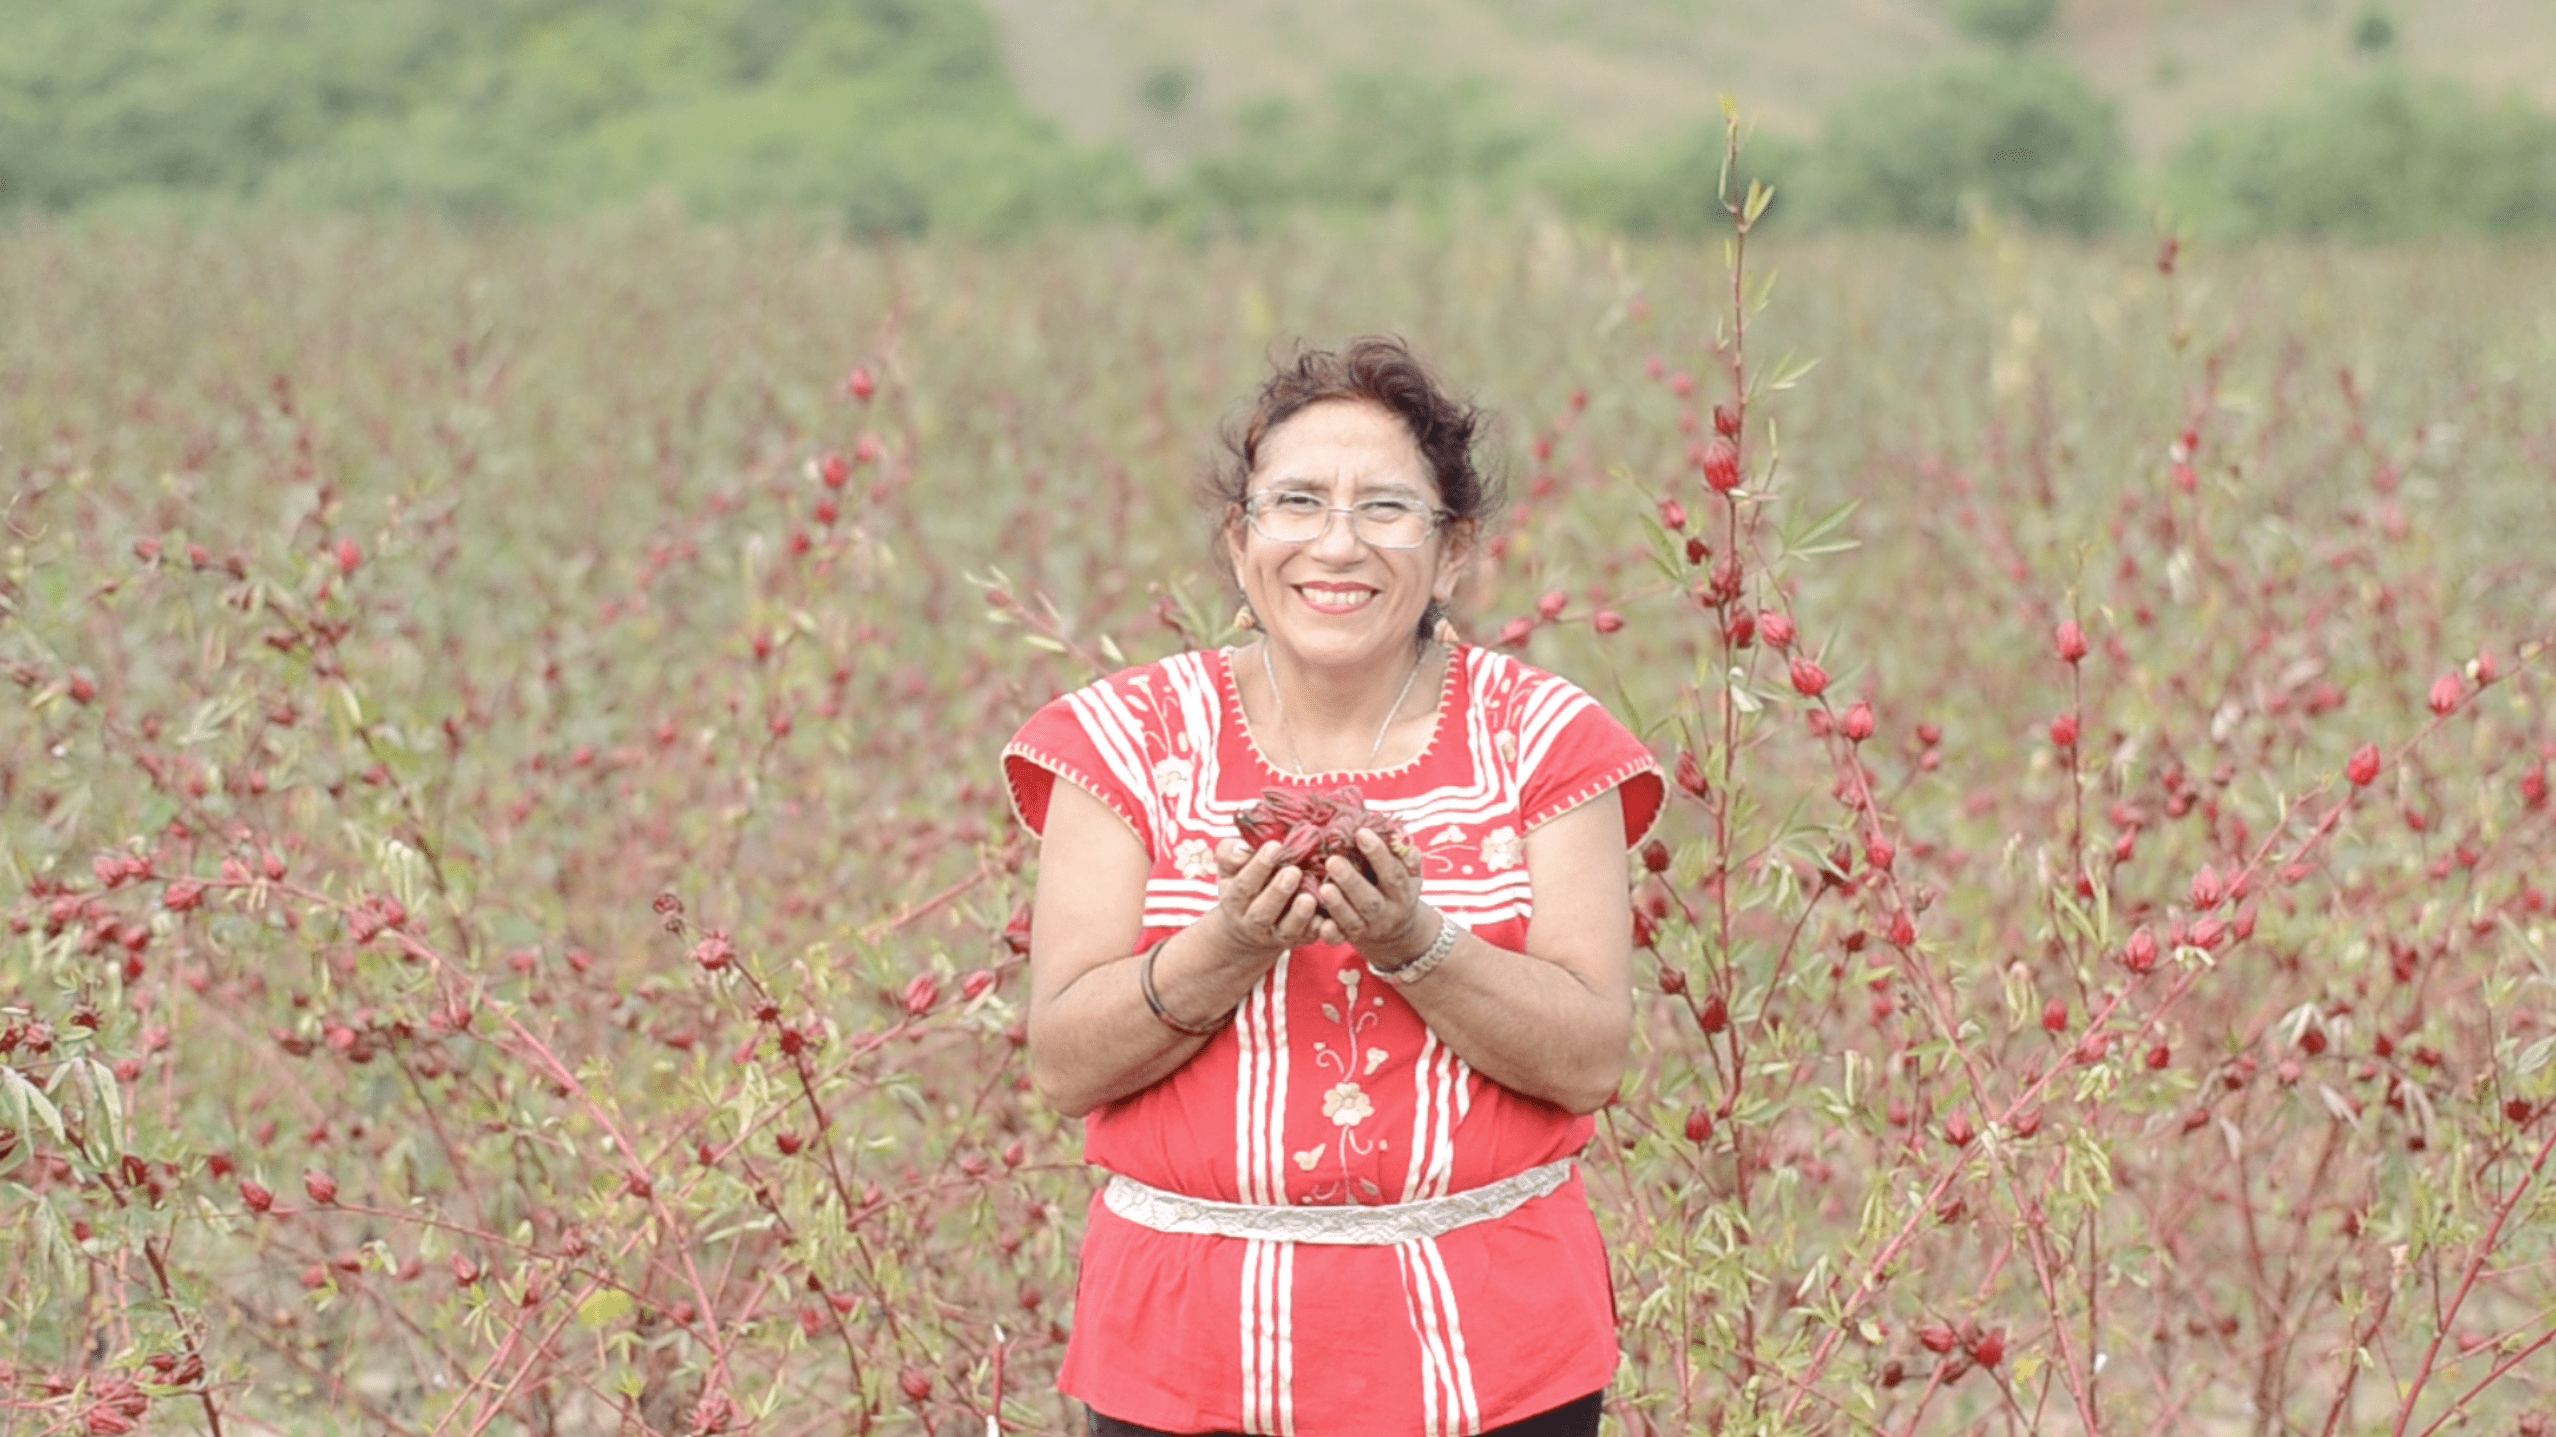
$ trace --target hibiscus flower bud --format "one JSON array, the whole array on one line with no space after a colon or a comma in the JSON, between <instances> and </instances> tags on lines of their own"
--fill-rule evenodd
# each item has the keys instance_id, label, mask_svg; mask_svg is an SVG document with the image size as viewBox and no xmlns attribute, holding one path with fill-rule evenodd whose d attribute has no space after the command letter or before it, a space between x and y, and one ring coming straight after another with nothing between
<instances>
[{"instance_id":1,"label":"hibiscus flower bud","mask_svg":"<svg viewBox=\"0 0 2556 1437\"><path fill-rule=\"evenodd\" d=\"M2156 967L2159 957L2159 947L2153 932L2143 925L2131 935L2125 947L2123 963L2133 974L2147 974Z\"/></svg>"},{"instance_id":2,"label":"hibiscus flower bud","mask_svg":"<svg viewBox=\"0 0 2556 1437\"><path fill-rule=\"evenodd\" d=\"M1729 437L1718 436L1704 448L1700 463L1707 485L1718 493L1727 493L1739 487L1741 476L1738 450Z\"/></svg>"},{"instance_id":3,"label":"hibiscus flower bud","mask_svg":"<svg viewBox=\"0 0 2556 1437\"><path fill-rule=\"evenodd\" d=\"M1699 800L1708 797L1710 789L1706 776L1692 752L1680 750L1675 766L1675 779L1680 788Z\"/></svg>"},{"instance_id":4,"label":"hibiscus flower bud","mask_svg":"<svg viewBox=\"0 0 2556 1437\"><path fill-rule=\"evenodd\" d=\"M1806 697L1816 697L1823 693L1829 682L1829 676L1818 662L1806 655L1793 658L1790 668L1790 681L1797 692Z\"/></svg>"},{"instance_id":5,"label":"hibiscus flower bud","mask_svg":"<svg viewBox=\"0 0 2556 1437\"><path fill-rule=\"evenodd\" d=\"M1700 1144L1710 1139L1715 1129L1715 1122L1711 1110L1701 1104L1691 1109L1685 1120L1684 1127L1685 1134L1689 1141Z\"/></svg>"},{"instance_id":6,"label":"hibiscus flower bud","mask_svg":"<svg viewBox=\"0 0 2556 1437\"><path fill-rule=\"evenodd\" d=\"M2357 787L2368 787L2380 773L2382 760L2378 747L2374 742L2365 744L2352 755L2347 765L2346 774L2351 784Z\"/></svg>"},{"instance_id":7,"label":"hibiscus flower bud","mask_svg":"<svg viewBox=\"0 0 2556 1437\"><path fill-rule=\"evenodd\" d=\"M2464 696L2464 687L2459 677L2453 673L2440 677L2431 688L2428 701L2431 711L2437 715L2446 715L2456 709Z\"/></svg>"},{"instance_id":8,"label":"hibiscus flower bud","mask_svg":"<svg viewBox=\"0 0 2556 1437\"><path fill-rule=\"evenodd\" d=\"M2054 640L2057 655L2062 661L2073 665L2081 661L2088 653L2088 643L2079 623L2072 618L2061 622L2057 627Z\"/></svg>"},{"instance_id":9,"label":"hibiscus flower bud","mask_svg":"<svg viewBox=\"0 0 2556 1437\"><path fill-rule=\"evenodd\" d=\"M903 994L903 1005L907 1013L914 1016L921 1016L930 1012L939 1001L940 991L937 980L931 974L922 974L910 981Z\"/></svg>"},{"instance_id":10,"label":"hibiscus flower bud","mask_svg":"<svg viewBox=\"0 0 2556 1437\"><path fill-rule=\"evenodd\" d=\"M2213 867L2205 863L2191 880L2189 894L2193 907L2201 912L2217 907L2225 895L2225 885Z\"/></svg>"}]
</instances>

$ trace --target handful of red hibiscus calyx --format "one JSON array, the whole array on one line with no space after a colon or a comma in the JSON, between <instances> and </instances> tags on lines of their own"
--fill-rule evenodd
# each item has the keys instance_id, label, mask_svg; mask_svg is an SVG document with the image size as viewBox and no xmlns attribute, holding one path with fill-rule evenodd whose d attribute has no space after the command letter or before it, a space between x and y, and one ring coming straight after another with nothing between
<instances>
[{"instance_id":1,"label":"handful of red hibiscus calyx","mask_svg":"<svg viewBox=\"0 0 2556 1437\"><path fill-rule=\"evenodd\" d=\"M1237 816L1237 826L1243 840L1255 849L1272 840L1280 844L1279 865L1311 866L1335 854L1349 860L1372 880L1374 875L1354 839L1360 828L1375 832L1410 870L1420 870L1420 853L1396 817L1366 807L1359 788L1347 786L1330 791L1265 789L1261 801Z\"/></svg>"}]
</instances>

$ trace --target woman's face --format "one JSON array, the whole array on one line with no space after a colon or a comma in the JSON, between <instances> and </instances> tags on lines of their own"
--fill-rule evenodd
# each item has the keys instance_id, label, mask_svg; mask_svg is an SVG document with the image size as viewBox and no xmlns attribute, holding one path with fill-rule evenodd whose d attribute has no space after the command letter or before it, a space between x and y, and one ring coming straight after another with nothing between
<instances>
[{"instance_id":1,"label":"woman's face","mask_svg":"<svg viewBox=\"0 0 2556 1437\"><path fill-rule=\"evenodd\" d=\"M1237 514L1226 532L1238 580L1270 640L1303 662L1351 665L1389 653L1406 655L1429 603L1451 599L1469 551L1468 534L1436 526L1416 549L1382 549L1360 538L1347 514L1332 514L1321 537L1295 543L1268 540ZM1308 494L1339 510L1376 499L1400 499L1434 512L1444 501L1426 460L1401 418L1374 404L1347 400L1318 403L1295 414L1265 434L1248 488L1253 498L1289 491Z\"/></svg>"}]
</instances>

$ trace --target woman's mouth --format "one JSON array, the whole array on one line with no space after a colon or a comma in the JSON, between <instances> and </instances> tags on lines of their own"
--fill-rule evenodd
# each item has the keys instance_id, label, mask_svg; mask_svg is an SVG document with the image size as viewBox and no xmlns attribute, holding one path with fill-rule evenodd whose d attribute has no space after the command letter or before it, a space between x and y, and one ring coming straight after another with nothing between
<instances>
[{"instance_id":1,"label":"woman's mouth","mask_svg":"<svg viewBox=\"0 0 2556 1437\"><path fill-rule=\"evenodd\" d=\"M1297 585L1296 591L1308 606L1317 612L1327 614L1346 614L1362 608L1375 597L1377 590L1359 586Z\"/></svg>"}]
</instances>

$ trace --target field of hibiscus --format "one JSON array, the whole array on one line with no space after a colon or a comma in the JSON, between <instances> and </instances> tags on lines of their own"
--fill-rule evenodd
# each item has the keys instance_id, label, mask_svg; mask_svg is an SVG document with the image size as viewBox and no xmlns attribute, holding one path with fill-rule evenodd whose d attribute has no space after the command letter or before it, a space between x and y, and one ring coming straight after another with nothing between
<instances>
[{"instance_id":1,"label":"field of hibiscus","mask_svg":"<svg viewBox=\"0 0 2556 1437\"><path fill-rule=\"evenodd\" d=\"M0 913L0 1433L1043 1433L1073 1420L1053 1389L1091 1174L1024 1078L1022 912L1037 858L1000 792L998 746L1041 700L1121 664L1231 637L1191 481L1217 424L1287 342L1395 330L1500 413L1510 494L1463 622L1601 694L1678 776L1659 841L1636 856L1641 1027L1632 1071L1584 1161L1612 1246L1626 1354L1610 1430L1736 1434L2556 1432L2556 812L2549 807L2556 457L2555 254L2544 248L2246 249L1751 234L1729 247L1627 246L1530 217L1321 225L1232 242L1097 231L1008 246L869 245L643 213L524 230L327 219L150 229L23 221L0 233Z\"/></svg>"}]
</instances>

